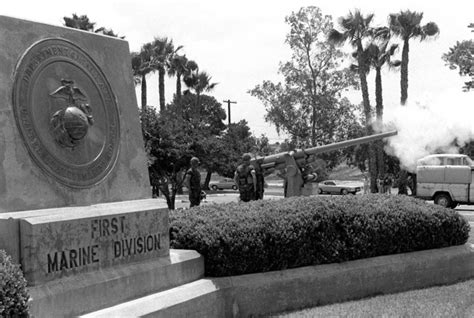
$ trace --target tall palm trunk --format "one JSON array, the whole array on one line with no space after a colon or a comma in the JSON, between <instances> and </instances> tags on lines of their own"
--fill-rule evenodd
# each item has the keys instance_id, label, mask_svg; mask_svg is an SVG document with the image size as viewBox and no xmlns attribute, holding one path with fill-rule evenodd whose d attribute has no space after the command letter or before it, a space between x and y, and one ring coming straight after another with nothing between
<instances>
[{"instance_id":1,"label":"tall palm trunk","mask_svg":"<svg viewBox=\"0 0 474 318\"><path fill-rule=\"evenodd\" d=\"M377 124L381 126L383 123L383 105L382 86L381 67L376 67L375 87L376 101L376 118ZM385 173L384 155L383 146L383 140L379 140L375 142L376 147L377 167L377 174L383 176Z\"/></svg>"},{"instance_id":2,"label":"tall palm trunk","mask_svg":"<svg viewBox=\"0 0 474 318\"><path fill-rule=\"evenodd\" d=\"M142 75L141 84L141 104L142 110L145 110L145 108L147 104L147 88L146 75L144 74Z\"/></svg>"},{"instance_id":3,"label":"tall palm trunk","mask_svg":"<svg viewBox=\"0 0 474 318\"><path fill-rule=\"evenodd\" d=\"M401 88L401 97L400 101L401 105L405 105L408 98L408 74L409 52L409 39L407 38L408 39L404 39L404 43L402 51L401 72L400 86Z\"/></svg>"},{"instance_id":4,"label":"tall palm trunk","mask_svg":"<svg viewBox=\"0 0 474 318\"><path fill-rule=\"evenodd\" d=\"M365 63L363 56L363 47L360 39L357 45L358 57L358 63L359 65L358 72L361 84L361 88L363 100L363 105L366 122L366 127L367 135L373 134L373 129L371 125L371 108L370 103L368 86L366 74L367 74L366 70L367 66ZM368 143L369 163L369 171L371 182L371 192L377 192L376 186L377 170L376 160L376 156L373 143Z\"/></svg>"},{"instance_id":5,"label":"tall palm trunk","mask_svg":"<svg viewBox=\"0 0 474 318\"><path fill-rule=\"evenodd\" d=\"M180 103L182 94L181 77L181 73L178 72L176 75L176 99L178 104Z\"/></svg>"},{"instance_id":6,"label":"tall palm trunk","mask_svg":"<svg viewBox=\"0 0 474 318\"><path fill-rule=\"evenodd\" d=\"M401 87L401 105L405 105L408 97L408 73L409 51L409 38L404 39L404 43L402 51L401 72L401 79L400 83ZM405 169L401 169L399 173L398 184L398 194L402 194L407 195L408 193L407 185L408 181L408 173Z\"/></svg>"},{"instance_id":7,"label":"tall palm trunk","mask_svg":"<svg viewBox=\"0 0 474 318\"><path fill-rule=\"evenodd\" d=\"M203 189L205 190L209 190L209 185L212 175L212 170L208 169L206 175L205 180L203 185Z\"/></svg>"},{"instance_id":8,"label":"tall palm trunk","mask_svg":"<svg viewBox=\"0 0 474 318\"><path fill-rule=\"evenodd\" d=\"M159 96L160 112L164 112L165 108L165 69L162 67L161 66L158 70L158 84Z\"/></svg>"},{"instance_id":9,"label":"tall palm trunk","mask_svg":"<svg viewBox=\"0 0 474 318\"><path fill-rule=\"evenodd\" d=\"M311 143L312 147L315 147L316 145L316 109L315 105L313 105L312 110L312 115L311 132Z\"/></svg>"},{"instance_id":10,"label":"tall palm trunk","mask_svg":"<svg viewBox=\"0 0 474 318\"><path fill-rule=\"evenodd\" d=\"M196 111L198 110L199 112L199 116L200 114L200 93L198 90L196 93L196 105L195 109Z\"/></svg>"}]
</instances>

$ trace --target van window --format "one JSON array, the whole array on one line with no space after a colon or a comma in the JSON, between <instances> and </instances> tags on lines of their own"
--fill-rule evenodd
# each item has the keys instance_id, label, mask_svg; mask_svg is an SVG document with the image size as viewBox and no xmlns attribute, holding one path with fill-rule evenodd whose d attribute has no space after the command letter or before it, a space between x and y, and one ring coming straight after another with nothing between
<instances>
[{"instance_id":1,"label":"van window","mask_svg":"<svg viewBox=\"0 0 474 318\"><path fill-rule=\"evenodd\" d=\"M454 166L474 166L474 163L472 159L466 156L460 156L456 157L441 155L437 156L429 156L429 157L418 160L417 165L420 166L441 166L445 165Z\"/></svg>"},{"instance_id":2,"label":"van window","mask_svg":"<svg viewBox=\"0 0 474 318\"><path fill-rule=\"evenodd\" d=\"M450 158L448 157L446 161L446 165L461 165L461 161L460 159L462 158Z\"/></svg>"}]
</instances>

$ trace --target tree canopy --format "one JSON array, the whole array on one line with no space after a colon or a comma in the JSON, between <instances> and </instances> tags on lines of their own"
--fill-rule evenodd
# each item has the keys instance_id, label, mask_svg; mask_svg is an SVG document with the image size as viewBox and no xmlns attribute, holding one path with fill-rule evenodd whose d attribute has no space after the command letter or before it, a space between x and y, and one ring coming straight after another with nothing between
<instances>
[{"instance_id":1,"label":"tree canopy","mask_svg":"<svg viewBox=\"0 0 474 318\"><path fill-rule=\"evenodd\" d=\"M299 147L313 146L347 138L347 131L346 127L349 122L353 123L357 121L354 115L354 106L342 99L342 93L348 88L357 86L357 82L352 72L347 68L342 68L341 61L344 54L332 44L326 41L327 34L332 28L332 18L322 14L318 7L305 7L285 18L290 30L286 37L286 42L292 51L292 55L290 61L280 63L279 72L285 81L276 83L267 80L249 91L251 95L256 97L265 105L267 112L265 119L275 125L277 131L283 131L287 133L295 140Z\"/></svg>"},{"instance_id":2,"label":"tree canopy","mask_svg":"<svg viewBox=\"0 0 474 318\"><path fill-rule=\"evenodd\" d=\"M460 42L458 41L455 46L451 47L447 53L443 54L443 59L450 68L454 70L457 69L461 76L470 76L470 81L465 82L464 90L467 91L474 89L474 40L465 40ZM474 32L474 23L472 23L467 27L472 28L472 32Z\"/></svg>"}]
</instances>

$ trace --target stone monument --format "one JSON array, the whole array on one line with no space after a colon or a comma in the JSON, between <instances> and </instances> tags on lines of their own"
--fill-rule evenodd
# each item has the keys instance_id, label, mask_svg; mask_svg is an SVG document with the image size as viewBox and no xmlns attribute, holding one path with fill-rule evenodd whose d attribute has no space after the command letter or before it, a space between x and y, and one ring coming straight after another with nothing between
<instances>
[{"instance_id":1,"label":"stone monument","mask_svg":"<svg viewBox=\"0 0 474 318\"><path fill-rule=\"evenodd\" d=\"M165 204L152 199L131 69L128 43L120 39L69 28L47 25L8 17L0 16L0 180L0 248L6 250L22 267L30 289L32 314L36 317L75 315L106 307L192 280L203 275L202 258L193 251L177 251L169 253L168 210Z\"/></svg>"}]
</instances>

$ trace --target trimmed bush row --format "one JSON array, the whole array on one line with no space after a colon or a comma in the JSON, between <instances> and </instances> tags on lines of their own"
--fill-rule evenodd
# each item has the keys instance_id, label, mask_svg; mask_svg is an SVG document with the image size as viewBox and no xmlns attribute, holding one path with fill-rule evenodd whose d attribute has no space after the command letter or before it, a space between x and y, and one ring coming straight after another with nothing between
<instances>
[{"instance_id":1,"label":"trimmed bush row","mask_svg":"<svg viewBox=\"0 0 474 318\"><path fill-rule=\"evenodd\" d=\"M29 317L28 308L28 301L29 297L26 286L27 284L19 265L13 263L11 258L4 250L0 250L0 317Z\"/></svg>"},{"instance_id":2,"label":"trimmed bush row","mask_svg":"<svg viewBox=\"0 0 474 318\"><path fill-rule=\"evenodd\" d=\"M217 277L278 270L320 264L335 263L371 257L465 244L469 236L469 223L455 211L405 196L371 195L320 197L299 197L276 200L255 201L248 203L233 203L214 205L207 205L185 210L175 210L170 213L170 248L196 250L204 256L206 275Z\"/></svg>"}]
</instances>

